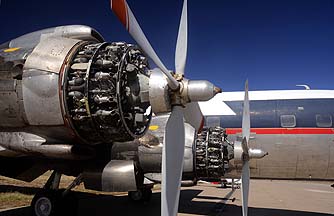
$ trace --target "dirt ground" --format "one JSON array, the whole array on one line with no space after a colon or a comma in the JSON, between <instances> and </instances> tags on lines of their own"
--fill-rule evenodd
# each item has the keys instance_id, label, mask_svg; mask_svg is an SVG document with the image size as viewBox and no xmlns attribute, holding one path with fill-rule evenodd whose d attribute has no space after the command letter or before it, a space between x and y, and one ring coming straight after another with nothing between
<instances>
[{"instance_id":1,"label":"dirt ground","mask_svg":"<svg viewBox=\"0 0 334 216\"><path fill-rule=\"evenodd\" d=\"M250 188L249 207L249 215L264 216L334 216L334 188L331 186L334 182L290 181L268 180L251 180ZM181 190L178 216L202 215L225 216L241 216L241 200L240 189L232 191L231 188L222 188L217 185L202 183L193 187L185 187ZM124 216L140 215L153 216L160 215L160 201L161 195L159 190L155 190L149 203L141 204L130 202L126 193L101 193L92 191L84 190L82 184L75 189L78 200L78 207L76 215L87 216L120 215ZM33 196L46 181L50 173L47 173L31 183L26 183L9 179L0 176L0 206L7 209L0 211L0 216L30 216L30 207L8 209L12 207L29 205ZM63 177L61 183L61 187L65 187L73 178L67 177Z\"/></svg>"},{"instance_id":2,"label":"dirt ground","mask_svg":"<svg viewBox=\"0 0 334 216\"><path fill-rule=\"evenodd\" d=\"M36 192L42 188L47 181L52 172L48 172L31 182L26 182L5 177L0 176L0 209L14 208L15 207L30 205L32 199ZM87 190L84 187L82 183L80 185L73 189L73 191L89 193L98 195L99 194L120 194L118 193L100 193L95 191ZM66 188L75 178L63 175L62 176L60 184L60 188Z\"/></svg>"}]
</instances>

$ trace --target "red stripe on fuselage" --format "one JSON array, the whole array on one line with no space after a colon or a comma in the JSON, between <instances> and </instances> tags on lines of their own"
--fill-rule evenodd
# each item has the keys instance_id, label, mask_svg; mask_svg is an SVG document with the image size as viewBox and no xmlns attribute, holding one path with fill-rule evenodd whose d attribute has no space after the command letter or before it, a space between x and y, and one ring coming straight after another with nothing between
<instances>
[{"instance_id":1,"label":"red stripe on fuselage","mask_svg":"<svg viewBox=\"0 0 334 216\"><path fill-rule=\"evenodd\" d=\"M334 134L334 129L332 128L252 128L251 131L251 133L262 134ZM241 133L243 129L239 128L227 128L226 130L227 134L232 134Z\"/></svg>"}]
</instances>

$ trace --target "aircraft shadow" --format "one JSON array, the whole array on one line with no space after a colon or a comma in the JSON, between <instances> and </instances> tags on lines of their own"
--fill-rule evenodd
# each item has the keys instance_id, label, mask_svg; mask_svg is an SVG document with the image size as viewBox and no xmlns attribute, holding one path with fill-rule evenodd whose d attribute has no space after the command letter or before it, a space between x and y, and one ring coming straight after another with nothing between
<instances>
[{"instance_id":1,"label":"aircraft shadow","mask_svg":"<svg viewBox=\"0 0 334 216\"><path fill-rule=\"evenodd\" d=\"M28 195L33 195L37 193L42 188L34 187L17 186L13 185L0 185L0 193L13 192L17 192Z\"/></svg>"},{"instance_id":2,"label":"aircraft shadow","mask_svg":"<svg viewBox=\"0 0 334 216\"><path fill-rule=\"evenodd\" d=\"M161 208L160 207L160 198L161 194L158 192L153 193L151 201L147 203L135 203L130 201L127 196L100 195L88 193L74 192L78 199L78 206L77 216L90 216L117 215L128 216L144 214L147 216L155 216L160 215ZM224 204L223 202L227 198L200 196L201 190L185 189L181 191L181 199L179 209L179 213L195 215L230 216L241 215L241 207L233 204ZM249 215L266 216L330 216L333 214L326 214L322 213L277 209L259 208L249 207ZM0 216L30 216L30 208L28 207L21 208L0 212ZM201 201L192 201L193 198L201 199ZM31 192L39 188L32 188ZM217 200L219 202L212 202L213 199ZM17 187L18 191L23 188Z\"/></svg>"}]
</instances>

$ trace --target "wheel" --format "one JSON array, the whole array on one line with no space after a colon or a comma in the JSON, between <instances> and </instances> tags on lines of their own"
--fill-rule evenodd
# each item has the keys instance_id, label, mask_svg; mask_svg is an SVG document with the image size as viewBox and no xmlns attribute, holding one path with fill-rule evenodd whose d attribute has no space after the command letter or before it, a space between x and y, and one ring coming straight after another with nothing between
<instances>
[{"instance_id":1,"label":"wheel","mask_svg":"<svg viewBox=\"0 0 334 216\"><path fill-rule=\"evenodd\" d=\"M128 192L128 196L131 201L133 201L137 202L142 200L143 196L143 194L141 190L136 190L138 191L130 191Z\"/></svg>"},{"instance_id":2,"label":"wheel","mask_svg":"<svg viewBox=\"0 0 334 216\"><path fill-rule=\"evenodd\" d=\"M46 191L38 192L34 197L31 203L32 215L35 216L52 216L56 214L56 210L58 197L57 196L55 191L48 190Z\"/></svg>"}]
</instances>

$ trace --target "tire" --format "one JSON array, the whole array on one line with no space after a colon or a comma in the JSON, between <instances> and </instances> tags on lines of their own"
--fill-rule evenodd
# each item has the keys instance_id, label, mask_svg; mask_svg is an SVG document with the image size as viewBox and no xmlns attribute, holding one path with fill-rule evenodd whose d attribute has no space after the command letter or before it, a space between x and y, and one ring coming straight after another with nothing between
<instances>
[{"instance_id":1,"label":"tire","mask_svg":"<svg viewBox=\"0 0 334 216\"><path fill-rule=\"evenodd\" d=\"M141 190L136 190L138 191L129 191L128 193L128 197L131 201L136 202L138 202L142 200L143 196L143 194Z\"/></svg>"},{"instance_id":2,"label":"tire","mask_svg":"<svg viewBox=\"0 0 334 216\"><path fill-rule=\"evenodd\" d=\"M31 203L31 207L32 213L33 216L52 216L56 215L56 212L58 199L56 191L48 190L43 190L45 191L38 192L34 197Z\"/></svg>"}]
</instances>

